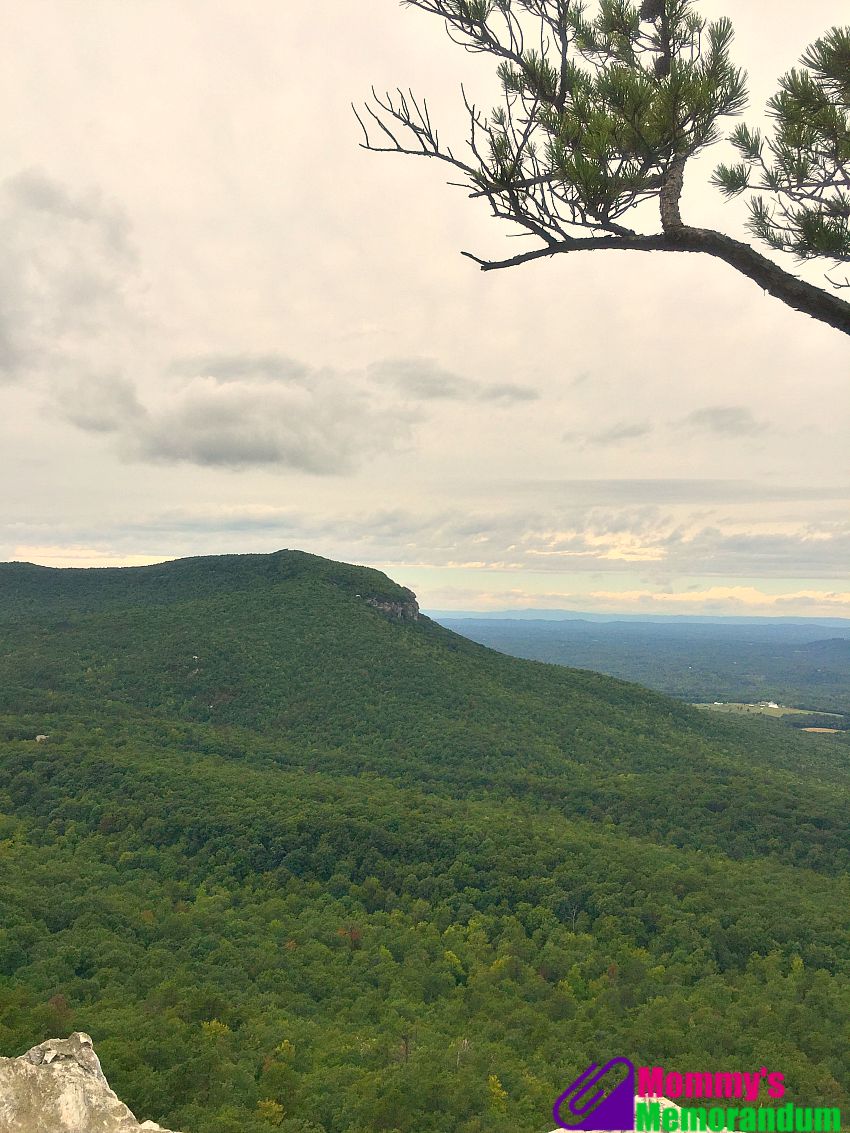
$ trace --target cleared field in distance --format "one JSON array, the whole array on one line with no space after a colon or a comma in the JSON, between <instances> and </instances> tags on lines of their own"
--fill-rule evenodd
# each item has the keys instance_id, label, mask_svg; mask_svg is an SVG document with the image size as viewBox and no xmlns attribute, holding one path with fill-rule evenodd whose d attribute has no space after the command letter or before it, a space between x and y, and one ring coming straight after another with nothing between
<instances>
[{"instance_id":1,"label":"cleared field in distance","mask_svg":"<svg viewBox=\"0 0 850 1133\"><path fill-rule=\"evenodd\" d=\"M819 712L780 705L776 706L728 702L722 703L698 703L693 705L695 707L720 713L739 714L755 714L776 717L780 717L793 714L827 716L841 720L841 715L836 713Z\"/></svg>"}]
</instances>

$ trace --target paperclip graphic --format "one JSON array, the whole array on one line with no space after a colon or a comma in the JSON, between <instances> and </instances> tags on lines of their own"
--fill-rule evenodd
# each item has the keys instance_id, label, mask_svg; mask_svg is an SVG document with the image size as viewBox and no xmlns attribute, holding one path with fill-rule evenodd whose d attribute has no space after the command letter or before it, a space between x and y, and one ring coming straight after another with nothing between
<instances>
[{"instance_id":1,"label":"paperclip graphic","mask_svg":"<svg viewBox=\"0 0 850 1133\"><path fill-rule=\"evenodd\" d=\"M616 1131L634 1129L635 1074L634 1064L626 1058L619 1057L609 1060L600 1070L594 1062L559 1096L553 1108L553 1116L559 1128L570 1130L581 1129L585 1130ZM626 1067L625 1078L622 1074L620 1067ZM600 1086L606 1075L608 1080Z\"/></svg>"}]
</instances>

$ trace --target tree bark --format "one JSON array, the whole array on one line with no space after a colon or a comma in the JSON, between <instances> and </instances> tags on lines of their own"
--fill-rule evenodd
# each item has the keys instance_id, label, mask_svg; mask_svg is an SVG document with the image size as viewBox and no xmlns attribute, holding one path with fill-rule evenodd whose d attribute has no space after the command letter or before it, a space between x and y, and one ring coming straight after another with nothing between
<instances>
[{"instance_id":1,"label":"tree bark","mask_svg":"<svg viewBox=\"0 0 850 1133\"><path fill-rule=\"evenodd\" d=\"M769 294L796 310L845 333L850 335L850 303L787 272L749 245L714 230L684 226L667 234L670 250L705 253L722 260L760 286Z\"/></svg>"}]
</instances>

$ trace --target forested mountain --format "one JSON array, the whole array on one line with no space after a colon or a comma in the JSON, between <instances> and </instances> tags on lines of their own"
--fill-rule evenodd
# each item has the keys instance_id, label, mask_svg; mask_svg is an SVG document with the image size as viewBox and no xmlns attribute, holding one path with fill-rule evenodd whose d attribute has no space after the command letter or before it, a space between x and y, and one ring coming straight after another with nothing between
<instances>
[{"instance_id":1,"label":"forested mountain","mask_svg":"<svg viewBox=\"0 0 850 1133\"><path fill-rule=\"evenodd\" d=\"M809 623L752 620L746 623L667 621L594 621L575 616L556 619L457 617L441 613L438 622L478 642L514 656L589 669L643 684L656 690L691 701L754 701L769 699L818 711L850 713L850 623L835 619L833 625L814 620Z\"/></svg>"},{"instance_id":2,"label":"forested mountain","mask_svg":"<svg viewBox=\"0 0 850 1133\"><path fill-rule=\"evenodd\" d=\"M679 702L604 676L505 657L418 616L412 595L379 573L284 550L276 555L209 558L118 570L53 570L13 563L0 567L0 1048L15 1055L50 1035L78 1030L92 1034L111 1084L130 1107L190 1133L415 1133L541 1133L552 1128L551 1102L588 1062L620 1054L673 1068L768 1069L784 1072L790 1096L807 1104L848 1102L849 1044L836 1040L850 1015L850 746L845 740L707 717Z\"/></svg>"}]
</instances>

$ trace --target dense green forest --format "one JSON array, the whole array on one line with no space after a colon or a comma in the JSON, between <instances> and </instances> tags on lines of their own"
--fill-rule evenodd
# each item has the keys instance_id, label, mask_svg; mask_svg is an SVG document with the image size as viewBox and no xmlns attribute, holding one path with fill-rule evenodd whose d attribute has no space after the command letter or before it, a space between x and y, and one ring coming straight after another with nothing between
<instances>
[{"instance_id":1,"label":"dense green forest","mask_svg":"<svg viewBox=\"0 0 850 1133\"><path fill-rule=\"evenodd\" d=\"M723 720L611 677L504 657L413 614L411 595L380 574L290 551L271 555L188 560L157 567L59 571L16 564L0 566L0 1048L7 1055L78 1028L92 1034L111 1084L134 1111L190 1133L509 1133L550 1131L553 1099L590 1062L620 1054L671 1068L768 1069L784 1072L791 1099L847 1105L850 1076L850 744L847 737L804 736L768 722Z\"/></svg>"},{"instance_id":2,"label":"dense green forest","mask_svg":"<svg viewBox=\"0 0 850 1133\"><path fill-rule=\"evenodd\" d=\"M813 710L850 714L850 622L843 627L800 623L743 624L631 621L594 622L573 618L545 620L501 618L456 618L443 613L440 623L478 642L514 656L598 671L693 702L706 701L756 702L765 699Z\"/></svg>"}]
</instances>

